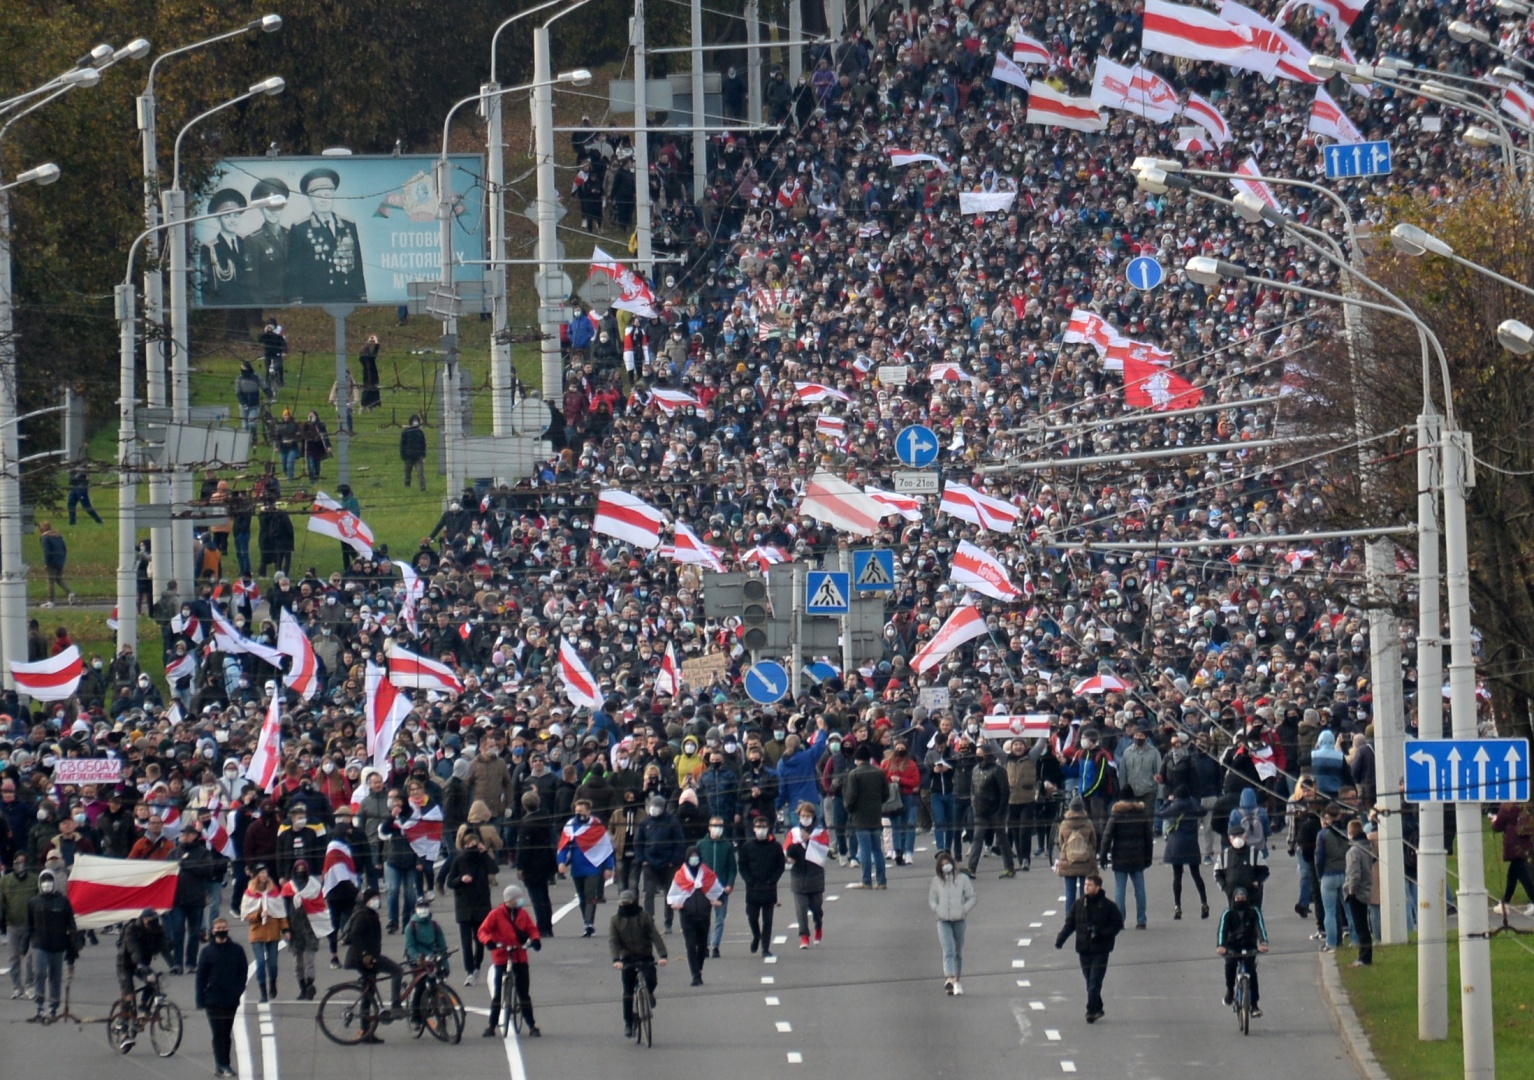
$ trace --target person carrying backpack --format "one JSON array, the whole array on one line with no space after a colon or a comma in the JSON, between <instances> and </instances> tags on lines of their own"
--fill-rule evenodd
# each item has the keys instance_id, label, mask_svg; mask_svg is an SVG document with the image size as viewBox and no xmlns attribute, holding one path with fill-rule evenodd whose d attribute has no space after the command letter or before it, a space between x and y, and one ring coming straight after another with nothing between
<instances>
[{"instance_id":1,"label":"person carrying backpack","mask_svg":"<svg viewBox=\"0 0 1534 1080\"><path fill-rule=\"evenodd\" d=\"M1068 904L1073 906L1083 878L1098 873L1099 868L1097 859L1098 833L1087 813L1083 799L1078 794L1072 800L1059 826L1059 855L1055 867L1056 873L1065 880Z\"/></svg>"}]
</instances>

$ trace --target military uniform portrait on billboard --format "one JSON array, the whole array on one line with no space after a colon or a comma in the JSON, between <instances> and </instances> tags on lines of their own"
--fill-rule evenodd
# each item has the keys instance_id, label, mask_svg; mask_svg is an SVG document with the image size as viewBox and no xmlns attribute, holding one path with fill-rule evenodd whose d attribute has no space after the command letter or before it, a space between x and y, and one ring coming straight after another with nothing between
<instances>
[{"instance_id":1,"label":"military uniform portrait on billboard","mask_svg":"<svg viewBox=\"0 0 1534 1080\"><path fill-rule=\"evenodd\" d=\"M257 307L379 304L396 305L407 302L410 282L439 280L441 273L440 220L435 157L232 158L216 167L205 207L189 207L189 217L208 212L218 216L192 224L197 274L193 302L204 307ZM484 253L481 157L455 154L449 158L452 193L449 200L454 228L455 278L464 282L482 279ZM288 197L285 207L250 211L250 202L276 194Z\"/></svg>"}]
</instances>

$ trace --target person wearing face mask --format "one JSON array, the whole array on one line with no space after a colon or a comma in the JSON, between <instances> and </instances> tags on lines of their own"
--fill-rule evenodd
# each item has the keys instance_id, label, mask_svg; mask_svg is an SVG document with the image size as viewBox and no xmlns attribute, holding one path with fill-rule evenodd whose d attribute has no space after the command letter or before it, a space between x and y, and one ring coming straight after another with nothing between
<instances>
[{"instance_id":1,"label":"person wearing face mask","mask_svg":"<svg viewBox=\"0 0 1534 1080\"><path fill-rule=\"evenodd\" d=\"M561 876L570 875L574 884L584 925L584 937L595 935L594 922L598 891L601 883L613 877L614 855L611 841L602 822L593 815L591 802L578 798L574 804L574 814L562 829L556 856Z\"/></svg>"},{"instance_id":2,"label":"person wearing face mask","mask_svg":"<svg viewBox=\"0 0 1534 1080\"><path fill-rule=\"evenodd\" d=\"M950 853L943 849L936 857L935 877L929 886L928 903L936 918L939 938L942 948L945 992L950 995L962 995L962 956L967 916L978 900L973 882L968 875L959 873L956 861Z\"/></svg>"},{"instance_id":3,"label":"person wearing face mask","mask_svg":"<svg viewBox=\"0 0 1534 1080\"><path fill-rule=\"evenodd\" d=\"M752 822L752 838L742 843L737 853L737 866L739 878L745 887L747 921L752 933L750 951L754 956L760 947L764 961L770 958L774 909L779 906L778 885L787 865L784 849L772 838L770 818L757 816Z\"/></svg>"},{"instance_id":4,"label":"person wearing face mask","mask_svg":"<svg viewBox=\"0 0 1534 1080\"><path fill-rule=\"evenodd\" d=\"M294 957L295 972L300 989L298 1000L311 1000L316 996L315 981L315 961L322 938L328 938L333 930L326 900L322 894L320 878L312 875L307 861L300 860L294 863L292 875L283 885L282 894L286 902L287 924L282 935Z\"/></svg>"},{"instance_id":5,"label":"person wearing face mask","mask_svg":"<svg viewBox=\"0 0 1534 1080\"><path fill-rule=\"evenodd\" d=\"M171 838L164 833L163 818L158 814L150 814L144 835L135 843L128 856L129 860L145 860L164 861L173 858L175 854L175 846Z\"/></svg>"},{"instance_id":6,"label":"person wearing face mask","mask_svg":"<svg viewBox=\"0 0 1534 1080\"><path fill-rule=\"evenodd\" d=\"M78 936L73 908L64 893L58 889L54 874L45 869L38 877L38 894L27 903L26 925L34 974L33 988L36 1006L35 1022L51 1022L57 1018L61 998L64 964L74 965L78 955Z\"/></svg>"},{"instance_id":7,"label":"person wearing face mask","mask_svg":"<svg viewBox=\"0 0 1534 1080\"><path fill-rule=\"evenodd\" d=\"M1116 882L1115 901L1127 919L1127 888L1133 883L1137 908L1135 927L1139 931L1147 928L1147 903L1144 873L1153 861L1153 830L1151 817L1143 803L1128 798L1116 801L1099 843L1099 857L1103 865L1112 867Z\"/></svg>"},{"instance_id":8,"label":"person wearing face mask","mask_svg":"<svg viewBox=\"0 0 1534 1080\"><path fill-rule=\"evenodd\" d=\"M475 756L464 779L469 790L470 800L484 802L494 822L505 818L514 796L514 786L510 767L501 755L501 743L498 737L486 737L481 741L479 753Z\"/></svg>"},{"instance_id":9,"label":"person wearing face mask","mask_svg":"<svg viewBox=\"0 0 1534 1080\"><path fill-rule=\"evenodd\" d=\"M29 958L30 939L28 931L27 912L30 901L39 894L38 874L31 873L26 853L18 853L13 860L13 872L0 877L0 935L7 935L9 973L13 985L12 1000L21 998L32 981L33 966Z\"/></svg>"},{"instance_id":10,"label":"person wearing face mask","mask_svg":"<svg viewBox=\"0 0 1534 1080\"><path fill-rule=\"evenodd\" d=\"M404 934L405 959L408 965L418 965L429 959L435 958L438 962L438 970L444 979L449 976L447 941L443 929L433 916L430 904L423 898L417 901L412 918L407 922ZM417 991L411 1004L412 1009L418 1009L420 996Z\"/></svg>"},{"instance_id":11,"label":"person wearing face mask","mask_svg":"<svg viewBox=\"0 0 1534 1080\"><path fill-rule=\"evenodd\" d=\"M304 803L295 801L291 805L287 825L279 832L276 865L277 874L280 880L286 880L292 876L294 866L298 860L303 860L311 866L323 865L326 841L323 832L310 823L309 809Z\"/></svg>"},{"instance_id":12,"label":"person wearing face mask","mask_svg":"<svg viewBox=\"0 0 1534 1080\"><path fill-rule=\"evenodd\" d=\"M454 898L454 919L458 926L466 973L464 986L474 986L477 972L483 965L484 945L475 935L491 909L491 881L495 874L496 864L478 835L469 835L454 855L445 861L446 871L443 876L447 888L451 890Z\"/></svg>"},{"instance_id":13,"label":"person wearing face mask","mask_svg":"<svg viewBox=\"0 0 1534 1080\"><path fill-rule=\"evenodd\" d=\"M696 737L689 736L683 740L681 753L675 758L675 767L678 787L685 787L689 780L696 778L704 769L704 762L699 753L699 742Z\"/></svg>"},{"instance_id":14,"label":"person wearing face mask","mask_svg":"<svg viewBox=\"0 0 1534 1080\"><path fill-rule=\"evenodd\" d=\"M280 889L265 866L256 867L241 901L240 916L247 925L257 967L256 973L262 1002L276 997L277 989L279 943L286 928L286 905Z\"/></svg>"},{"instance_id":15,"label":"person wearing face mask","mask_svg":"<svg viewBox=\"0 0 1534 1080\"><path fill-rule=\"evenodd\" d=\"M708 835L698 843L697 847L704 864L714 871L722 888L718 903L714 909L712 926L708 936L708 947L713 958L719 958L729 901L737 878L737 864L736 849L722 817L716 814L710 819Z\"/></svg>"},{"instance_id":16,"label":"person wearing face mask","mask_svg":"<svg viewBox=\"0 0 1534 1080\"><path fill-rule=\"evenodd\" d=\"M813 944L818 947L823 939L825 874L824 867L829 853L830 837L823 825L817 824L814 804L802 801L795 809L797 824L788 830L784 842L784 853L790 873L790 890L794 897L797 919L800 932L799 947L804 950L810 947L813 918Z\"/></svg>"},{"instance_id":17,"label":"person wearing face mask","mask_svg":"<svg viewBox=\"0 0 1534 1080\"><path fill-rule=\"evenodd\" d=\"M664 940L651 915L642 908L634 890L627 889L620 892L618 907L610 921L608 938L610 955L614 968L622 971L622 1011L625 1024L625 1037L633 1037L633 992L642 973L653 1008L657 983L656 965L665 966L667 962L667 950Z\"/></svg>"},{"instance_id":18,"label":"person wearing face mask","mask_svg":"<svg viewBox=\"0 0 1534 1080\"><path fill-rule=\"evenodd\" d=\"M377 889L369 887L361 895L360 901L342 934L342 943L347 945L347 952L343 964L344 968L362 973L388 974L391 982L390 1008L399 1009L403 971L396 961L383 953L383 926L379 915L382 899ZM382 1043L382 1039L375 1034L364 1039L364 1043Z\"/></svg>"},{"instance_id":19,"label":"person wearing face mask","mask_svg":"<svg viewBox=\"0 0 1534 1080\"><path fill-rule=\"evenodd\" d=\"M840 866L846 866L853 853L847 812L842 793L843 783L847 774L855 767L854 757L855 743L836 731L831 731L826 742L826 751L817 766L817 771L823 818L832 830L835 855Z\"/></svg>"},{"instance_id":20,"label":"person wearing face mask","mask_svg":"<svg viewBox=\"0 0 1534 1080\"><path fill-rule=\"evenodd\" d=\"M691 985L695 987L703 985L702 973L707 952L707 939L713 910L719 907L725 891L714 871L705 863L697 846L688 846L681 864L674 873L667 892L667 908L679 913L692 980Z\"/></svg>"},{"instance_id":21,"label":"person wearing face mask","mask_svg":"<svg viewBox=\"0 0 1534 1080\"><path fill-rule=\"evenodd\" d=\"M1257 960L1253 953L1267 953L1269 946L1265 924L1260 907L1251 902L1247 889L1239 887L1231 891L1231 907L1222 915L1217 932L1217 955L1225 957L1225 983L1224 1004L1229 1006L1233 1004L1235 979L1242 954L1247 954L1250 975L1251 1011L1253 1017L1260 1017Z\"/></svg>"},{"instance_id":22,"label":"person wearing face mask","mask_svg":"<svg viewBox=\"0 0 1534 1080\"><path fill-rule=\"evenodd\" d=\"M502 891L502 903L488 912L475 931L480 947L491 946L493 970L490 1020L482 1036L489 1038L497 1036L505 990L505 981L509 967L528 1033L533 1038L542 1034L536 1025L530 993L530 968L527 950L541 951L541 935L526 907L526 896L521 886L509 885Z\"/></svg>"},{"instance_id":23,"label":"person wearing face mask","mask_svg":"<svg viewBox=\"0 0 1534 1080\"><path fill-rule=\"evenodd\" d=\"M1096 831L1100 834L1118 794L1119 782L1111 753L1102 746L1099 730L1090 726L1082 729L1080 746L1073 751L1066 762L1065 775L1077 779L1077 790Z\"/></svg>"},{"instance_id":24,"label":"person wearing face mask","mask_svg":"<svg viewBox=\"0 0 1534 1080\"><path fill-rule=\"evenodd\" d=\"M205 1012L211 1029L213 1053L216 1067L215 1077L238 1077L232 1065L232 1034L237 1011L246 987L248 970L245 949L231 939L229 924L225 918L216 918L212 924L211 941L201 952L196 969L195 988L195 1007Z\"/></svg>"},{"instance_id":25,"label":"person wearing face mask","mask_svg":"<svg viewBox=\"0 0 1534 1080\"><path fill-rule=\"evenodd\" d=\"M178 870L174 902L165 915L166 930L170 941L169 955L171 975L180 975L185 971L195 969L201 937L209 882L216 877L222 878L225 864L208 849L196 828L190 826L183 829L177 843Z\"/></svg>"},{"instance_id":26,"label":"person wearing face mask","mask_svg":"<svg viewBox=\"0 0 1534 1080\"><path fill-rule=\"evenodd\" d=\"M1084 877L1082 894L1071 902L1066 920L1055 942L1056 950L1061 949L1073 934L1076 939L1076 950L1087 988L1086 1021L1093 1024L1104 1015L1102 988L1111 952L1124 923L1121 911L1103 892L1101 877L1095 871Z\"/></svg>"},{"instance_id":27,"label":"person wearing face mask","mask_svg":"<svg viewBox=\"0 0 1534 1080\"><path fill-rule=\"evenodd\" d=\"M1230 828L1227 845L1221 852L1214 875L1217 885L1230 897L1237 888L1245 889L1254 906L1261 909L1263 899L1263 885L1269 874L1269 868L1263 860L1260 849L1256 846L1244 825L1238 823Z\"/></svg>"},{"instance_id":28,"label":"person wearing face mask","mask_svg":"<svg viewBox=\"0 0 1534 1080\"><path fill-rule=\"evenodd\" d=\"M557 818L546 809L552 802L546 804L535 790L522 795L522 814L518 820L514 848L518 880L522 882L541 937L553 936L552 905L548 886L556 878L558 869L553 838Z\"/></svg>"},{"instance_id":29,"label":"person wearing face mask","mask_svg":"<svg viewBox=\"0 0 1534 1080\"><path fill-rule=\"evenodd\" d=\"M639 868L642 893L646 912L654 918L654 902L656 894L668 888L671 880L682 861L686 845L681 823L667 808L664 800L657 797L650 800L646 807L646 815L633 832L633 846L636 864ZM673 924L673 913L668 907L664 920L665 931L670 934Z\"/></svg>"},{"instance_id":30,"label":"person wearing face mask","mask_svg":"<svg viewBox=\"0 0 1534 1080\"><path fill-rule=\"evenodd\" d=\"M1143 723L1132 728L1131 739L1127 745L1120 743L1117 773L1122 798L1138 802L1149 809L1155 807L1159 793L1157 777L1161 770L1162 756L1158 749L1150 742L1147 730Z\"/></svg>"}]
</instances>

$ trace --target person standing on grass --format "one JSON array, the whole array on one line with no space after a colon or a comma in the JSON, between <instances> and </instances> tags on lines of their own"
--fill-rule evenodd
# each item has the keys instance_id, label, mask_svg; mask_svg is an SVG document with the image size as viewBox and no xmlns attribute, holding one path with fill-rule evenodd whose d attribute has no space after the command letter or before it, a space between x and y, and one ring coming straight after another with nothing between
<instances>
[{"instance_id":1,"label":"person standing on grass","mask_svg":"<svg viewBox=\"0 0 1534 1080\"><path fill-rule=\"evenodd\" d=\"M1087 987L1086 1020L1091 1025L1104 1015L1102 989L1110 956L1118 934L1122 931L1124 923L1121 909L1103 893L1101 876L1094 870L1083 878L1082 893L1071 903L1065 923L1056 940L1055 947L1060 950L1071 936L1075 935L1078 958Z\"/></svg>"},{"instance_id":2,"label":"person standing on grass","mask_svg":"<svg viewBox=\"0 0 1534 1080\"><path fill-rule=\"evenodd\" d=\"M296 464L301 448L301 439L299 426L290 408L284 408L278 421L273 427L273 441L279 455L284 476L290 480L295 479Z\"/></svg>"},{"instance_id":3,"label":"person standing on grass","mask_svg":"<svg viewBox=\"0 0 1534 1080\"><path fill-rule=\"evenodd\" d=\"M247 983L247 960L244 948L232 940L228 920L220 916L212 922L211 943L205 947L198 958L195 983L195 1006L206 1013L212 1035L212 1045L216 1068L215 1077L234 1077L238 1075L232 1065L232 1035L236 1014Z\"/></svg>"},{"instance_id":4,"label":"person standing on grass","mask_svg":"<svg viewBox=\"0 0 1534 1080\"><path fill-rule=\"evenodd\" d=\"M66 585L63 575L67 563L68 553L67 545L63 537L53 526L51 522L43 522L40 527L40 536L43 558L48 580L48 600L40 606L47 608L54 608L58 591L63 591L71 605L75 602L76 596Z\"/></svg>"},{"instance_id":5,"label":"person standing on grass","mask_svg":"<svg viewBox=\"0 0 1534 1080\"><path fill-rule=\"evenodd\" d=\"M929 886L928 904L936 917L939 937L942 946L945 992L950 995L962 995L962 953L968 914L978 901L972 878L958 872L956 861L948 851L940 850L937 856L935 877Z\"/></svg>"},{"instance_id":6,"label":"person standing on grass","mask_svg":"<svg viewBox=\"0 0 1534 1080\"><path fill-rule=\"evenodd\" d=\"M1508 802L1500 805L1492 823L1493 831L1502 834L1502 856L1506 865L1506 880L1501 901L1497 906L1498 914L1505 914L1519 884L1523 886L1526 896L1531 902L1525 913L1534 913L1534 877L1531 873L1529 859L1534 856L1534 814L1528 805Z\"/></svg>"},{"instance_id":7,"label":"person standing on grass","mask_svg":"<svg viewBox=\"0 0 1534 1080\"><path fill-rule=\"evenodd\" d=\"M97 524L103 524L103 520L92 505L89 494L89 472L83 463L71 469L69 475L68 504L69 524L72 526L76 524L76 507L82 507Z\"/></svg>"},{"instance_id":8,"label":"person standing on grass","mask_svg":"<svg viewBox=\"0 0 1534 1080\"><path fill-rule=\"evenodd\" d=\"M330 441L327 427L314 410L310 410L302 429L303 447L309 481L314 482L320 478L321 462L330 455Z\"/></svg>"},{"instance_id":9,"label":"person standing on grass","mask_svg":"<svg viewBox=\"0 0 1534 1080\"><path fill-rule=\"evenodd\" d=\"M364 410L377 408L381 405L380 380L377 359L381 348L377 335L369 335L359 357L362 374L361 384L360 407Z\"/></svg>"},{"instance_id":10,"label":"person standing on grass","mask_svg":"<svg viewBox=\"0 0 1534 1080\"><path fill-rule=\"evenodd\" d=\"M412 414L400 437L400 457L405 467L405 488L409 488L413 471L419 474L420 487L421 491L426 491L426 478L424 462L427 455L427 442L419 414Z\"/></svg>"},{"instance_id":11,"label":"person standing on grass","mask_svg":"<svg viewBox=\"0 0 1534 1080\"><path fill-rule=\"evenodd\" d=\"M1359 945L1358 957L1352 962L1352 967L1363 967L1372 965L1372 940L1369 916L1369 906L1372 900L1373 853L1364 835L1364 824L1356 818L1348 821L1348 843L1345 860L1345 870L1342 891Z\"/></svg>"}]
</instances>

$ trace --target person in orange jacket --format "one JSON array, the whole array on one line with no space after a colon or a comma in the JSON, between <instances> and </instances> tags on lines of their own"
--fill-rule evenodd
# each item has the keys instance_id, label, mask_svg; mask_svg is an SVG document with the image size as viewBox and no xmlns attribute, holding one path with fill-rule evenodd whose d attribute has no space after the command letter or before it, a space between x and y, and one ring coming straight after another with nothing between
<instances>
[{"instance_id":1,"label":"person in orange jacket","mask_svg":"<svg viewBox=\"0 0 1534 1080\"><path fill-rule=\"evenodd\" d=\"M530 993L530 973L527 949L541 951L541 941L535 920L526 907L525 891L518 885L508 885L503 891L503 903L492 909L477 931L478 940L491 948L493 969L490 1020L483 1034L484 1038L496 1036L508 963L521 1005L528 1034L535 1038L542 1034L536 1025Z\"/></svg>"}]
</instances>

